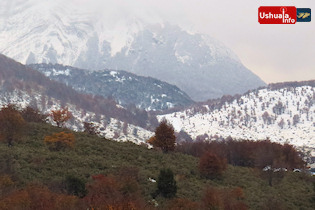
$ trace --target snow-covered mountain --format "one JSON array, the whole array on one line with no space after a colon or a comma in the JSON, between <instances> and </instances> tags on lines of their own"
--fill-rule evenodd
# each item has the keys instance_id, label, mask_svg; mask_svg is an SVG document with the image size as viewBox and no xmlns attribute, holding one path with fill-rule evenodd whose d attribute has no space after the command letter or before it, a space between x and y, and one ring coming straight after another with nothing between
<instances>
[{"instance_id":1,"label":"snow-covered mountain","mask_svg":"<svg viewBox=\"0 0 315 210\"><path fill-rule=\"evenodd\" d=\"M157 121L144 111L136 109L128 110L115 103L114 101L108 100L101 97L94 97L87 95L80 94L63 84L53 81L36 71L14 61L0 54L0 108L9 104L15 104L20 108L24 108L27 106L37 109L43 113L49 114L53 110L59 109L63 107L68 107L69 111L72 113L73 117L66 125L68 128L79 131L83 131L84 127L83 122L93 123L97 126L101 136L119 141L131 141L139 144L144 142L154 134L149 130L150 124ZM157 125L155 124L150 126L153 128ZM54 124L51 120L50 123Z\"/></svg>"},{"instance_id":2,"label":"snow-covered mountain","mask_svg":"<svg viewBox=\"0 0 315 210\"><path fill-rule=\"evenodd\" d=\"M219 97L225 94L243 93L247 91L264 85L263 81L244 66L234 53L220 42L208 36L195 33L189 33L176 26L159 22L155 24L146 22L141 19L127 16L124 20L105 19L86 10L79 9L61 1L40 1L36 0L14 1L5 0L0 2L0 52L24 64L37 63L58 63L88 69L106 69L125 70L143 76L150 76L175 85L184 91L194 100L200 101Z\"/></svg>"},{"instance_id":3,"label":"snow-covered mountain","mask_svg":"<svg viewBox=\"0 0 315 210\"><path fill-rule=\"evenodd\" d=\"M234 97L224 97L219 100L213 100L183 111L159 116L159 120L164 117L172 123L176 131L182 130L186 132L194 138L214 139L231 136L232 138L254 140L258 140L269 139L276 142L283 143L289 143L298 146L306 146L311 147L315 152L315 81L311 81L304 83L287 83L275 85L269 85L268 87L250 92L242 96Z\"/></svg>"},{"instance_id":4,"label":"snow-covered mountain","mask_svg":"<svg viewBox=\"0 0 315 210\"><path fill-rule=\"evenodd\" d=\"M89 71L68 66L47 64L32 64L28 66L43 73L50 78L68 85L80 92L89 94L102 96L106 98L111 97L115 99L119 104L125 107L132 105L135 105L139 108L149 110L163 110L175 107L183 107L188 106L194 103L189 97L188 95L175 86L159 80L148 77L137 76L137 75L124 71L109 70Z\"/></svg>"}]
</instances>

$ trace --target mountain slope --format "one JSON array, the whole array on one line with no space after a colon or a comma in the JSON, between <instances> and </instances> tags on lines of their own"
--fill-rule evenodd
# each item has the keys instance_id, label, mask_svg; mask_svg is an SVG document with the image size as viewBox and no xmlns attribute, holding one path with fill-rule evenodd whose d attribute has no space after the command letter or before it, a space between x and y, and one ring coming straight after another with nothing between
<instances>
[{"instance_id":1,"label":"mountain slope","mask_svg":"<svg viewBox=\"0 0 315 210\"><path fill-rule=\"evenodd\" d=\"M8 58L4 55L0 55L0 107L11 103L16 104L22 108L29 106L39 109L41 112L48 113L52 110L67 106L72 113L73 119L66 126L75 130L83 130L83 122L90 122L95 123L99 128L100 134L109 138L114 138L118 140L129 140L138 143L145 140L153 134L146 129L154 129L157 123L155 117L142 110L135 109L129 110L125 109L116 104L113 100L105 99L99 96L95 97L88 95L80 94L71 88L61 83L49 79L39 72L29 68Z\"/></svg>"},{"instance_id":2,"label":"mountain slope","mask_svg":"<svg viewBox=\"0 0 315 210\"><path fill-rule=\"evenodd\" d=\"M23 63L58 63L88 69L106 69L125 70L143 76L150 76L175 85L185 92L194 100L200 101L219 97L225 94L243 93L250 89L265 85L263 81L244 66L233 52L221 43L208 36L195 33L189 33L176 26L159 22L158 24L151 24L135 18L128 19L116 22L107 21L85 10L73 9L70 4L49 2L34 1L28 0L12 6L8 1L1 1L0 30L0 52Z\"/></svg>"},{"instance_id":3,"label":"mountain slope","mask_svg":"<svg viewBox=\"0 0 315 210\"><path fill-rule=\"evenodd\" d=\"M175 85L187 93L193 100L202 101L212 98L216 98L226 94L230 94L243 93L249 90L265 85L265 83L244 66L232 51L218 41L206 35L196 34L191 34L175 26L164 24L165 25L149 26L141 31L134 37L133 41L114 56L104 63L108 68L115 69L124 69L140 75L151 76Z\"/></svg>"},{"instance_id":4,"label":"mountain slope","mask_svg":"<svg viewBox=\"0 0 315 210\"><path fill-rule=\"evenodd\" d=\"M256 140L268 138L273 141L283 143L287 142L297 146L308 146L315 149L315 81L307 81L309 82L296 83L272 84L266 88L256 90L235 98L231 97L224 97L219 100L208 101L208 102L180 112L159 116L160 119L164 117L172 123L177 131L184 130L194 138L198 137L209 139L215 139L219 137L229 137Z\"/></svg>"},{"instance_id":5,"label":"mountain slope","mask_svg":"<svg viewBox=\"0 0 315 210\"><path fill-rule=\"evenodd\" d=\"M183 92L175 86L169 84L152 78L139 76L123 71L104 70L98 71L89 71L67 66L47 64L34 64L28 66L41 72L52 79L66 84L72 87L79 92L96 95L100 95L106 98L109 97L113 97L121 105L125 107L132 104L139 108L149 110L162 110L174 107L175 106L187 106L192 104L193 102L186 93Z\"/></svg>"},{"instance_id":6,"label":"mountain slope","mask_svg":"<svg viewBox=\"0 0 315 210\"><path fill-rule=\"evenodd\" d=\"M20 190L24 186L34 186L34 183L44 185L57 192L65 192L65 179L71 175L89 184L93 183L92 177L98 174L111 175L119 180L118 187L125 186L122 190L125 194L131 191L140 190L139 196L144 196L146 202L152 202L152 193L156 192L157 184L153 181L158 180L159 172L164 167L171 168L176 177L177 189L176 200L183 199L198 202L204 198L205 189L209 186L213 186L223 189L234 189L233 194L244 192L244 197L240 198L252 209L269 209L271 201L275 210L280 206L286 209L312 209L313 203L310 198L315 194L311 180L302 173L287 172L280 180L273 178L274 187L270 187L267 180L257 175L257 171L250 168L229 165L222 178L211 180L200 176L198 169L199 158L177 152L167 154L129 143L122 143L103 139L83 133L74 133L76 139L74 148L58 152L50 151L43 141L44 137L64 130L45 124L31 123L27 133L23 140L9 149L6 144L0 143L0 166L2 182L2 192L7 192L10 184L2 172L10 174L16 185L9 189L16 200L8 199L8 194L0 193L0 204L2 204L5 199L9 205L1 205L9 209L25 209L27 197L16 196L22 194L12 193ZM89 206L84 206L81 201L78 206L73 208L69 207L74 201L67 202L64 208L59 207L66 202L56 198L59 209L71 209L86 210ZM156 198L160 209L174 209L166 206L171 199L160 196ZM112 197L117 202L117 193L108 193L102 185L96 195L101 197L105 192L108 200ZM34 196L43 201L48 196L40 190L42 196ZM18 208L12 207L17 203L22 203ZM38 202L48 204L51 209L51 202ZM148 205L148 209L155 209L152 205ZM132 180L137 176L136 183ZM183 209L182 205L176 209ZM129 185L121 185L125 182Z\"/></svg>"}]
</instances>

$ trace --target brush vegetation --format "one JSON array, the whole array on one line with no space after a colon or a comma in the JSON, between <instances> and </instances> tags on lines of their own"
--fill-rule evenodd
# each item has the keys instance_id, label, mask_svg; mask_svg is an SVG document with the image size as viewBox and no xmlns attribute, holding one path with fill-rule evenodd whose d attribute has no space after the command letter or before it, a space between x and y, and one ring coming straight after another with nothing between
<instances>
[{"instance_id":1,"label":"brush vegetation","mask_svg":"<svg viewBox=\"0 0 315 210\"><path fill-rule=\"evenodd\" d=\"M76 209L80 207L87 209L92 205L89 201L94 199L93 194L101 194L102 186L112 186L109 191L111 196L116 196L117 202L120 203L119 196L122 196L124 201L128 203L124 206L115 207L115 200L104 207L97 203L92 204L100 209L118 209L131 208L138 209L142 208L177 209L220 209L313 209L315 203L314 178L304 173L286 172L274 178L272 187L268 184L268 180L263 175L261 169L228 165L219 178L210 179L200 174L199 169L199 158L194 156L177 152L164 153L160 150L151 149L128 142L117 142L86 133L75 132L62 128L55 127L45 123L33 123L28 123L23 136L11 146L5 143L0 143L0 209L11 209L10 205L18 207L14 209L23 209L23 205L17 204L12 201L15 195L19 200L24 191L30 195L33 190L54 193L50 198L55 198L66 202L61 202L64 206L53 206L52 209ZM168 168L173 172L177 187L175 198L166 198L160 195L152 196L157 190L157 183L151 180L158 180L160 171ZM61 150L51 150L44 142L45 137L62 132L74 134L75 140L72 147L66 147ZM30 202L26 203L27 208L37 209ZM225 205L227 199L233 199L230 206ZM211 200L216 204L212 207L208 205ZM110 198L104 196L105 200ZM60 195L64 195L61 200Z\"/></svg>"}]
</instances>

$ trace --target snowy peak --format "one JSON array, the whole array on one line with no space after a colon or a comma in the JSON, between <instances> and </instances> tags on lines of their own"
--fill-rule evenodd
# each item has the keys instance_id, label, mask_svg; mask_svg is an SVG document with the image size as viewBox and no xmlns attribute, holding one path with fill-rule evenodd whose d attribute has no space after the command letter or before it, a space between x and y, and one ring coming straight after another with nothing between
<instances>
[{"instance_id":1,"label":"snowy peak","mask_svg":"<svg viewBox=\"0 0 315 210\"><path fill-rule=\"evenodd\" d=\"M61 63L67 65L72 65L79 63L85 53L90 53L93 47L98 49L93 53L101 53L104 49L111 55L115 54L128 43L133 35L142 28L142 23L136 19L126 20L121 20L116 26L109 23L104 23L103 18L100 14L96 14L91 10L87 10L78 7L71 2L67 2L59 0L55 1L45 1L31 0L18 2L5 0L0 3L1 9L0 19L4 24L0 24L0 38L7 41L1 47L1 53L13 58L25 64L34 63Z\"/></svg>"},{"instance_id":2,"label":"snowy peak","mask_svg":"<svg viewBox=\"0 0 315 210\"><path fill-rule=\"evenodd\" d=\"M5 46L2 46L2 53L15 59L23 63L32 63L39 60L43 62L59 62L57 61L69 62L78 57L77 51L84 50L86 44L81 40L88 39L90 32L94 30L91 24L92 18L86 14L73 12L68 13L67 5L60 5L60 6L52 1L47 4L43 1L34 3L34 1L27 1L19 5L11 5L7 2L7 7L10 7L10 13L4 16L4 20L5 24L1 25L1 38L6 40ZM21 50L21 48L25 48L27 50Z\"/></svg>"},{"instance_id":3,"label":"snowy peak","mask_svg":"<svg viewBox=\"0 0 315 210\"><path fill-rule=\"evenodd\" d=\"M114 56L102 61L107 68L114 69L122 69L144 76L150 76L175 85L184 91L193 99L198 101L221 96L225 94L230 94L243 93L251 89L266 85L265 83L243 66L235 54L221 43L206 35L195 34L191 34L182 30L181 28L167 24L162 25L157 25L148 27L137 33L132 42L126 46ZM88 65L88 63L82 64L81 65Z\"/></svg>"},{"instance_id":4,"label":"snowy peak","mask_svg":"<svg viewBox=\"0 0 315 210\"><path fill-rule=\"evenodd\" d=\"M143 76L150 76L177 86L188 94L193 100L202 101L212 98L216 98L226 94L244 93L249 90L265 85L263 81L244 66L233 52L221 43L207 35L203 35L196 33L189 33L176 26L161 22L158 18L147 21L129 14L119 15L113 12L105 11L101 14L88 10L80 9L71 3L59 0L55 1L44 1L32 0L16 3L6 0L0 2L0 23L0 48L0 52L25 64L38 63L57 63L87 69L106 69L125 70Z\"/></svg>"}]
</instances>

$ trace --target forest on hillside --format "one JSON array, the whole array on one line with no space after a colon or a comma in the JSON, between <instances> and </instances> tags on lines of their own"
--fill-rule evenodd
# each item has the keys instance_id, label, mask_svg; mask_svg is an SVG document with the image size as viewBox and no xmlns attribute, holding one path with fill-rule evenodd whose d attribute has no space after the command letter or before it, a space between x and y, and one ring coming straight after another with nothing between
<instances>
[{"instance_id":1,"label":"forest on hillside","mask_svg":"<svg viewBox=\"0 0 315 210\"><path fill-rule=\"evenodd\" d=\"M92 125L87 122L85 132L74 132L64 127L64 122L71 118L71 114L66 110L54 110L48 117L31 108L21 110L12 104L1 109L0 114L1 129L0 160L0 209L299 209L312 209L315 202L315 189L314 178L304 171L305 164L300 153L292 146L287 144L283 145L267 141L238 141L231 139L227 139L217 142L183 142L177 145L173 127L166 120L161 122L155 131L155 135L147 141L154 147L148 150L147 145L139 146L129 142L122 143L98 137ZM47 117L55 121L55 126L46 123ZM293 172L297 167L301 172Z\"/></svg>"}]
</instances>

